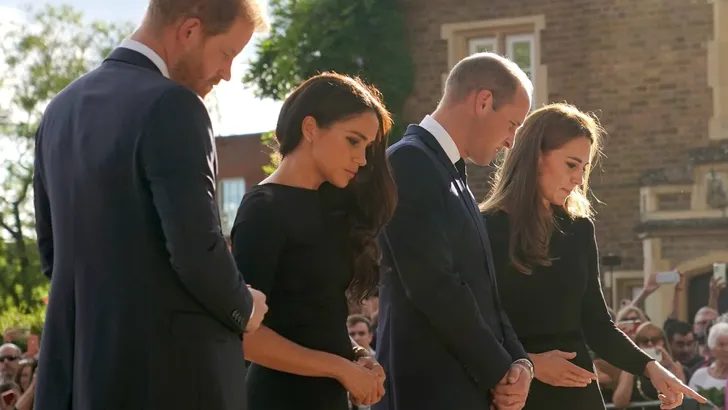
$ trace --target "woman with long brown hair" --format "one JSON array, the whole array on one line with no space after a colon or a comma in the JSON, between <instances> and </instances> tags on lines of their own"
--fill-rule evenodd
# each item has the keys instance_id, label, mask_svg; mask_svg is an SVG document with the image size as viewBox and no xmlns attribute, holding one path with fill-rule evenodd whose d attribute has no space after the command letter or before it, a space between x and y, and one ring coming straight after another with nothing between
<instances>
[{"instance_id":1,"label":"woman with long brown hair","mask_svg":"<svg viewBox=\"0 0 728 410\"><path fill-rule=\"evenodd\" d=\"M281 160L275 172L244 196L231 232L233 255L248 284L266 294L269 309L260 329L244 337L244 354L252 363L246 380L250 410L286 410L291 409L348 410L347 390L356 404L371 405L383 396L383 372L380 367L356 363L346 324L348 313L347 298L359 303L376 293L379 276L379 249L376 239L379 232L391 217L396 206L396 192L385 154L387 138L392 122L377 90L354 78L337 74L325 73L313 77L301 84L283 103L275 133Z\"/></svg>"},{"instance_id":2,"label":"woman with long brown hair","mask_svg":"<svg viewBox=\"0 0 728 410\"><path fill-rule=\"evenodd\" d=\"M684 394L704 400L642 351L617 327L610 317L602 294L599 276L599 264L591 204L587 197L589 175L601 145L602 131L594 118L567 104L550 104L531 113L517 132L514 144L496 174L491 195L481 206L490 236L501 300L519 338L534 364L535 374L525 408L529 410L553 408L576 410L604 408L587 345L604 360L632 374L645 374L662 394L664 408L674 408L681 404ZM496 396L495 400L503 403L509 399Z\"/></svg>"}]
</instances>

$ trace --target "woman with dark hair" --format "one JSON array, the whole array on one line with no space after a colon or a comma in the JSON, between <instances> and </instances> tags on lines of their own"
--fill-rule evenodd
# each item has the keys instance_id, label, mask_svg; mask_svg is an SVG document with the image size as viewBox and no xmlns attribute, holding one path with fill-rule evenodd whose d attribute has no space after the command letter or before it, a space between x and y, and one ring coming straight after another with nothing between
<instances>
[{"instance_id":1,"label":"woman with dark hair","mask_svg":"<svg viewBox=\"0 0 728 410\"><path fill-rule=\"evenodd\" d=\"M294 408L317 410L348 410L347 391L356 404L371 405L383 396L384 375L380 366L357 362L347 330L348 299L359 303L376 293L378 283L380 250L376 238L396 208L396 191L385 154L388 133L392 123L378 91L357 79L337 74L327 73L309 78L284 101L275 132L281 159L275 172L244 196L231 232L233 255L248 284L266 294L269 310L260 329L244 337L244 352L251 365L246 379L250 410L286 410Z\"/></svg>"},{"instance_id":2,"label":"woman with dark hair","mask_svg":"<svg viewBox=\"0 0 728 410\"><path fill-rule=\"evenodd\" d=\"M636 375L645 375L662 395L663 408L671 409L681 405L684 394L705 401L639 348L617 327L608 312L601 289L592 208L587 198L589 173L600 149L602 131L594 118L567 104L552 104L532 112L517 131L514 143L497 172L491 195L481 206L490 236L501 301L519 338L534 364L535 374L525 408L529 410L558 408L563 410L604 409L604 403L597 384L593 364L587 345L601 358L619 368ZM497 408L509 399L495 394Z\"/></svg>"}]
</instances>

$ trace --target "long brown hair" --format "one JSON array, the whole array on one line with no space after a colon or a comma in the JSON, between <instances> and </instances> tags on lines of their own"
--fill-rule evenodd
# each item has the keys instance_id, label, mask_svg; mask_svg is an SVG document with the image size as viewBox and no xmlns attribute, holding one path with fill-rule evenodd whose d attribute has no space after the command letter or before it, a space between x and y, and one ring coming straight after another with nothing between
<instances>
[{"instance_id":1,"label":"long brown hair","mask_svg":"<svg viewBox=\"0 0 728 410\"><path fill-rule=\"evenodd\" d=\"M397 193L386 154L387 138L392 126L392 119L383 102L380 92L374 87L366 84L357 78L334 73L323 73L310 78L297 87L284 103L280 112L275 134L279 147L278 152L283 157L291 153L302 141L302 121L309 116L314 117L318 126L325 128L356 115L366 112L374 112L379 120L379 127L375 141L366 150L366 165L358 170L355 179L344 189L334 191L342 196L348 224L351 265L355 273L348 289L348 298L358 303L375 294L379 283L380 249L377 240L378 235L393 214L397 203Z\"/></svg>"},{"instance_id":2,"label":"long brown hair","mask_svg":"<svg viewBox=\"0 0 728 410\"><path fill-rule=\"evenodd\" d=\"M600 150L603 131L596 118L580 111L570 104L557 103L544 106L530 114L518 130L512 149L506 153L502 162L495 174L493 186L490 195L480 206L481 211L485 213L503 210L508 212L510 227L509 257L514 267L523 273L530 273L535 265L550 266L551 262L548 252L551 234L555 226L554 214L550 207L545 207L538 183L539 159L543 154L561 147L575 138L586 137L591 141L590 164L584 171L583 185L575 188L564 204L563 209L571 218L581 217L592 219L593 209L587 196L589 176Z\"/></svg>"}]
</instances>

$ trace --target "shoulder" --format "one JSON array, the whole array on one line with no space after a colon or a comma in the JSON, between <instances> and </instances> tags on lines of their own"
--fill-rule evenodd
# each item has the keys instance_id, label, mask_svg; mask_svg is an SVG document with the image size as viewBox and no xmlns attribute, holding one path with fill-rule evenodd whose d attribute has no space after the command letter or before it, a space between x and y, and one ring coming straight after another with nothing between
<instances>
[{"instance_id":1,"label":"shoulder","mask_svg":"<svg viewBox=\"0 0 728 410\"><path fill-rule=\"evenodd\" d=\"M481 210L481 216L489 223L497 223L499 224L504 223L508 224L508 215L505 211L497 209L491 210Z\"/></svg>"},{"instance_id":2,"label":"shoulder","mask_svg":"<svg viewBox=\"0 0 728 410\"><path fill-rule=\"evenodd\" d=\"M577 217L573 219L572 218L571 223L572 229L576 235L583 236L581 235L594 237L595 232L595 225L593 220L589 218L583 217Z\"/></svg>"},{"instance_id":3,"label":"shoulder","mask_svg":"<svg viewBox=\"0 0 728 410\"><path fill-rule=\"evenodd\" d=\"M401 183L402 179L406 178L409 183L433 182L433 178L443 178L437 167L438 166L431 154L426 151L430 149L424 144L415 138L406 137L387 149L387 153L389 162L396 180Z\"/></svg>"},{"instance_id":4,"label":"shoulder","mask_svg":"<svg viewBox=\"0 0 728 410\"><path fill-rule=\"evenodd\" d=\"M253 213L257 215L269 215L274 213L276 206L277 190L272 186L264 184L253 186L243 197L238 213Z\"/></svg>"},{"instance_id":5,"label":"shoulder","mask_svg":"<svg viewBox=\"0 0 728 410\"><path fill-rule=\"evenodd\" d=\"M276 190L273 187L265 185L257 185L253 187L244 195L236 214L231 233L231 236L235 236L235 232L241 230L240 227L244 225L247 229L263 229L267 231L274 229L280 219L278 211Z\"/></svg>"},{"instance_id":6,"label":"shoulder","mask_svg":"<svg viewBox=\"0 0 728 410\"><path fill-rule=\"evenodd\" d=\"M186 116L184 114L197 116L202 115L209 121L209 115L202 99L198 95L188 88L180 84L165 79L157 83L152 93L154 101L152 107L155 114L164 116L171 117L178 121L184 121Z\"/></svg>"}]
</instances>

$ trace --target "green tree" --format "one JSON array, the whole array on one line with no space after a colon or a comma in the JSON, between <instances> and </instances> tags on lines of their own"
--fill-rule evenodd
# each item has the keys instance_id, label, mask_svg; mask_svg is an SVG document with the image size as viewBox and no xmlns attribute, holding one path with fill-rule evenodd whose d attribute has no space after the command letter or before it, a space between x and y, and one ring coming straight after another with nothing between
<instances>
[{"instance_id":1,"label":"green tree","mask_svg":"<svg viewBox=\"0 0 728 410\"><path fill-rule=\"evenodd\" d=\"M0 285L0 311L5 314L0 320L0 324L14 326L25 320L39 321L38 313L43 307L43 298L47 295L48 281L40 272L38 254L34 238L32 196L34 134L44 109L49 101L72 81L94 68L134 27L130 24L111 24L99 21L87 22L81 13L68 6L55 7L47 6L38 10L28 9L27 20L20 23L2 23L0 30L4 36L0 53L1 90L9 96L0 119L0 129L3 151L10 149L16 152L5 156L0 173Z\"/></svg>"},{"instance_id":2,"label":"green tree","mask_svg":"<svg viewBox=\"0 0 728 410\"><path fill-rule=\"evenodd\" d=\"M406 98L410 95L413 85L413 65L404 34L404 23L395 0L271 0L268 7L273 18L271 34L257 43L257 55L251 62L242 81L255 87L257 96L283 100L290 91L307 78L323 71L333 71L344 74L357 75L380 90L395 120L395 128L390 137L390 143L399 138L403 131L402 112Z\"/></svg>"}]
</instances>

